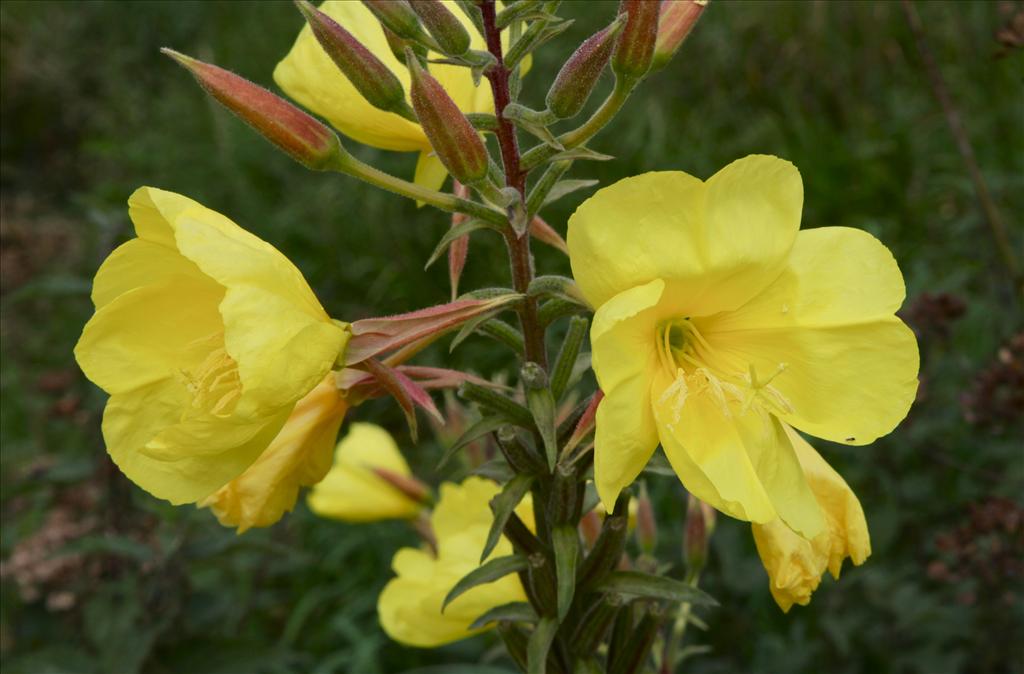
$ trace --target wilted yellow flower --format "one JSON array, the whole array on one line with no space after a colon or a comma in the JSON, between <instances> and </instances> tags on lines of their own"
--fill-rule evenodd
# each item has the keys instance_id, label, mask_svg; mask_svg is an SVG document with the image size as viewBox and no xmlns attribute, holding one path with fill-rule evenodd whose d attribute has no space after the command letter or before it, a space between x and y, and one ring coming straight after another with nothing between
<instances>
[{"instance_id":1,"label":"wilted yellow flower","mask_svg":"<svg viewBox=\"0 0 1024 674\"><path fill-rule=\"evenodd\" d=\"M348 407L343 392L337 388L334 373L329 373L324 380L296 404L283 428L256 461L239 476L200 503L200 507L210 507L222 525L237 527L240 534L252 527L265 527L273 524L294 507L300 487L314 485L322 480L331 467L332 450L339 429Z\"/></svg>"},{"instance_id":2,"label":"wilted yellow flower","mask_svg":"<svg viewBox=\"0 0 1024 674\"><path fill-rule=\"evenodd\" d=\"M415 182L431 189L440 189L448 173L433 151L421 126L394 113L378 109L365 100L324 51L308 25L303 27L292 49L274 70L274 80L288 95L308 109L325 118L338 130L361 143L386 150L420 153L415 173ZM362 2L327 0L319 8L343 27L396 75L408 93L410 86L410 75L404 64L396 58L389 47L380 23ZM479 86L474 85L470 70L466 67L430 63L429 69L463 113L494 113L492 92L485 81ZM466 26L472 38L471 49L487 50L483 38L454 3L446 0L445 4Z\"/></svg>"},{"instance_id":3,"label":"wilted yellow flower","mask_svg":"<svg viewBox=\"0 0 1024 674\"><path fill-rule=\"evenodd\" d=\"M823 531L827 522L802 470L784 424L836 442L861 445L889 432L906 415L917 389L918 351L913 334L894 314L906 294L902 276L889 250L867 232L835 226L799 232L804 188L794 165L772 156L749 156L725 167L706 182L681 172L656 172L628 178L595 193L569 219L568 242L573 273L584 296L597 309L591 332L594 370L605 396L598 409L595 444L595 482L606 505L637 476L660 442L681 482L698 498L739 519L766 523L778 518L807 539Z\"/></svg>"},{"instance_id":4,"label":"wilted yellow flower","mask_svg":"<svg viewBox=\"0 0 1024 674\"><path fill-rule=\"evenodd\" d=\"M506 603L527 600L517 575L509 575L491 583L475 587L455 599L441 612L444 597L463 576L478 567L493 515L487 503L500 491L499 485L479 477L470 477L459 485L448 483L441 485L439 501L430 519L437 542L437 556L421 549L403 548L394 557L392 566L397 576L386 585L378 600L378 614L383 629L394 640L413 646L435 647L473 635L482 630L471 631L467 628L477 618L491 608ZM528 526L533 526L532 505L524 501L516 511ZM490 557L506 556L512 553L511 544L502 537Z\"/></svg>"},{"instance_id":5,"label":"wilted yellow flower","mask_svg":"<svg viewBox=\"0 0 1024 674\"><path fill-rule=\"evenodd\" d=\"M128 210L138 236L116 249L98 270L91 295L97 311L84 328L74 354L85 375L110 394L101 425L109 454L123 472L146 491L177 504L201 500L240 475L260 456L281 430L297 402L322 381L344 350L349 337L348 327L330 320L299 271L279 251L215 212L182 195L143 186L130 197Z\"/></svg>"},{"instance_id":6,"label":"wilted yellow flower","mask_svg":"<svg viewBox=\"0 0 1024 674\"><path fill-rule=\"evenodd\" d=\"M393 438L385 429L371 423L353 423L345 437L338 443L334 456L334 463L325 477L311 491L307 498L308 505L313 512L321 516L351 522L368 522L394 518L399 519L413 518L421 511L422 504L401 491L373 471L382 469L402 478L411 477L411 471Z\"/></svg>"},{"instance_id":7,"label":"wilted yellow flower","mask_svg":"<svg viewBox=\"0 0 1024 674\"><path fill-rule=\"evenodd\" d=\"M783 611L788 611L794 603L806 605L827 568L838 580L844 558L849 557L856 566L862 564L871 553L870 540L865 517L859 501L846 483L802 437L786 425L786 430L813 493L825 515L826 529L811 540L801 537L778 519L766 524L752 524L752 530L758 552L769 575L771 593Z\"/></svg>"}]
</instances>

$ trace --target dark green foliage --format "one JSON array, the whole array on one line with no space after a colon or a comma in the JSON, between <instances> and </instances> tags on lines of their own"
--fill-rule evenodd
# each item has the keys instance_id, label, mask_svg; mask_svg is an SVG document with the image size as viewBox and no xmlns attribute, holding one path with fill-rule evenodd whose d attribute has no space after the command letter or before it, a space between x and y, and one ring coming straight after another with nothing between
<instances>
[{"instance_id":1,"label":"dark green foliage","mask_svg":"<svg viewBox=\"0 0 1024 674\"><path fill-rule=\"evenodd\" d=\"M4 2L2 18L2 287L0 396L2 495L0 653L5 674L346 672L373 674L479 661L499 641L495 633L430 652L390 643L377 624L375 604L394 550L417 539L399 522L357 528L315 518L302 505L278 526L237 537L201 510L169 507L130 485L106 459L98 429L103 396L79 374L69 354L90 311L90 278L109 251L132 235L124 203L135 186L152 185L190 195L276 245L301 268L332 315L349 320L404 311L448 300L445 265L420 270L449 224L447 217L337 175L307 173L207 99L157 48L169 45L269 86L274 64L285 54L303 22L289 2L137 2L113 3ZM874 552L866 565L822 584L810 606L783 615L772 601L746 524L719 517L702 585L722 606L698 611L710 630L688 630L689 643L710 644L711 653L685 661L686 672L1020 673L1024 637L1020 505L1024 484L1020 416L995 414L1008 386L997 353L1024 326L1019 296L1007 279L959 153L927 83L898 3L713 3L673 62L638 89L613 127L586 145L614 161L576 163L568 177L609 182L648 170L682 170L704 177L745 153L772 153L794 161L805 179L805 226L838 225L867 229L891 247L907 278L909 319L920 334L924 379L918 402L898 431L866 448L814 444L859 494L868 516ZM989 185L1020 252L1024 202L1024 50L1001 47L993 35L1010 21L1010 3L920 3L920 13ZM560 9L574 23L535 58L520 103L537 110L560 64L581 41L612 19L616 2ZM659 558L679 565L685 495L673 477L648 476L658 519ZM474 235L462 284L467 288L493 282L506 257L497 236ZM453 353L451 362L488 374L511 364L509 353L474 334ZM411 178L416 157L378 151L346 142L360 158L397 175ZM406 454L419 474L432 481L453 476L456 466L435 470L441 448L429 442ZM409 448L399 409L390 403L369 403L358 416L384 424ZM558 230L588 191L569 194L546 211L545 219ZM569 275L568 263L557 251L537 246L539 273ZM920 304L923 293L946 293L964 305L960 317ZM449 358L444 342L425 355L436 364ZM606 77L587 107L593 108L610 83ZM493 671L514 669L502 659Z\"/></svg>"}]
</instances>

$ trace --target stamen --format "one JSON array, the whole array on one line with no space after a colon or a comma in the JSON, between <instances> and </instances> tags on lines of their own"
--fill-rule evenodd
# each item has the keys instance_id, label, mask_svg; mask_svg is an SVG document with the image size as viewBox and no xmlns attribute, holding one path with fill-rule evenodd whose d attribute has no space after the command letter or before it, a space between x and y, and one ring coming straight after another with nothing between
<instances>
[{"instance_id":1,"label":"stamen","mask_svg":"<svg viewBox=\"0 0 1024 674\"><path fill-rule=\"evenodd\" d=\"M682 368L677 368L676 377L672 384L665 388L658 400L659 404L665 404L674 397L675 401L672 408L673 412L673 423L679 423L681 417L681 413L688 395L688 386L686 382L686 376Z\"/></svg>"}]
</instances>

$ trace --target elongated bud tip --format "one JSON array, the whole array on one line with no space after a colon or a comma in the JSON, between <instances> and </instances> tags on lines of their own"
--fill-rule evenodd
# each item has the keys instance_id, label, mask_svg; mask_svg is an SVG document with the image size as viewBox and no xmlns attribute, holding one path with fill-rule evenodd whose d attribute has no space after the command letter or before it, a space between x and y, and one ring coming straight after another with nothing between
<instances>
[{"instance_id":1,"label":"elongated bud tip","mask_svg":"<svg viewBox=\"0 0 1024 674\"><path fill-rule=\"evenodd\" d=\"M406 476L381 467L372 467L371 469L374 474L411 500L418 503L427 504L431 501L430 490L423 482L412 476Z\"/></svg>"},{"instance_id":2,"label":"elongated bud tip","mask_svg":"<svg viewBox=\"0 0 1024 674\"><path fill-rule=\"evenodd\" d=\"M189 71L209 94L280 149L302 164L313 170L328 170L340 167L347 155L335 133L319 121L273 93L225 69L198 60L168 48L162 48L161 52L173 59Z\"/></svg>"},{"instance_id":3,"label":"elongated bud tip","mask_svg":"<svg viewBox=\"0 0 1024 674\"><path fill-rule=\"evenodd\" d=\"M658 28L660 4L657 0L621 0L619 14L627 14L626 23L620 35L611 60L612 68L616 75L627 80L639 80L648 72L652 61Z\"/></svg>"},{"instance_id":4,"label":"elongated bud tip","mask_svg":"<svg viewBox=\"0 0 1024 674\"><path fill-rule=\"evenodd\" d=\"M653 505L648 493L645 483L641 483L640 494L637 500L636 529L635 534L641 550L648 555L653 554L657 543L657 526L653 510Z\"/></svg>"},{"instance_id":5,"label":"elongated bud tip","mask_svg":"<svg viewBox=\"0 0 1024 674\"><path fill-rule=\"evenodd\" d=\"M438 0L410 0L410 5L430 34L436 41L445 54L455 56L464 54L469 49L471 41L470 36L460 20L453 14Z\"/></svg>"},{"instance_id":6,"label":"elongated bud tip","mask_svg":"<svg viewBox=\"0 0 1024 674\"><path fill-rule=\"evenodd\" d=\"M616 37L626 23L625 15L619 15L609 26L595 34L582 43L562 67L547 94L546 103L549 110L558 117L562 119L573 117L580 112L593 90L612 53Z\"/></svg>"},{"instance_id":7,"label":"elongated bud tip","mask_svg":"<svg viewBox=\"0 0 1024 674\"><path fill-rule=\"evenodd\" d=\"M663 2L661 6L656 42L650 72L654 72L663 68L671 59L692 30L708 4L708 0L675 0L670 2Z\"/></svg>"},{"instance_id":8,"label":"elongated bud tip","mask_svg":"<svg viewBox=\"0 0 1024 674\"><path fill-rule=\"evenodd\" d=\"M713 508L690 494L688 498L684 537L684 555L687 566L691 574L699 573L706 563L709 540L715 524L715 512Z\"/></svg>"},{"instance_id":9,"label":"elongated bud tip","mask_svg":"<svg viewBox=\"0 0 1024 674\"><path fill-rule=\"evenodd\" d=\"M416 115L426 135L437 155L454 179L464 184L472 184L486 177L488 169L488 157L486 149L478 133L438 81L422 66L414 53L407 48L405 54L411 80L410 95Z\"/></svg>"},{"instance_id":10,"label":"elongated bud tip","mask_svg":"<svg viewBox=\"0 0 1024 674\"><path fill-rule=\"evenodd\" d=\"M375 107L386 111L403 112L408 110L402 85L394 73L350 33L330 17L305 0L295 0L296 5L308 23L314 35L326 53L346 77L366 100Z\"/></svg>"}]
</instances>

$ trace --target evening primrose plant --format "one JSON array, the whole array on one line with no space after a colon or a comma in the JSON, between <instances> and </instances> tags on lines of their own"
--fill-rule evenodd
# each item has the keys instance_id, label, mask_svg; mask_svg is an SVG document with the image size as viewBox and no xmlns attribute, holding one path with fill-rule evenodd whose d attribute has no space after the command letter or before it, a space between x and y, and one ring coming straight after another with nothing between
<instances>
[{"instance_id":1,"label":"evening primrose plant","mask_svg":"<svg viewBox=\"0 0 1024 674\"><path fill-rule=\"evenodd\" d=\"M864 231L835 227L800 230L804 181L794 164L764 153L739 158L705 180L680 171L647 172L596 190L569 219L565 239L541 215L546 205L597 182L568 176L586 162L611 160L593 145L641 83L669 64L707 7L706 0L622 0L617 13L566 60L537 111L518 102L532 55L568 27L558 1L408 0L296 3L306 24L272 76L294 103L217 66L165 49L208 93L307 169L342 174L450 214L427 264L447 257L451 300L390 316L333 318L285 255L227 218L182 195L143 186L128 201L137 236L114 251L95 276L95 311L74 352L85 374L110 395L102 424L108 452L125 475L147 492L176 504L197 504L240 532L273 524L294 508L304 488L309 509L323 517L352 523L407 521L411 545L396 552L377 608L381 626L396 642L432 648L485 632L497 633L511 662L529 674L673 673L694 649L683 646L697 609L715 604L698 586L718 512L749 523L771 594L783 611L809 602L826 570L838 579L846 558L859 566L872 552L867 524L857 496L804 435L850 445L867 445L903 420L917 392L918 352L913 333L894 315L905 297L902 274L886 246ZM424 414L448 445L434 472L445 478L436 488L414 473L389 432L360 419L360 403L379 396L393 399L404 412L415 445ZM507 369L482 375L418 362L424 349L449 336L451 350L475 333L507 355ZM646 485L676 479L689 493L680 558L658 557L658 527ZM495 276L493 287L457 290L472 238L497 235L506 244L510 273ZM390 175L350 155L331 125L347 139L384 150L419 153L413 179ZM573 278L537 273L531 251L537 240L567 254ZM575 121L593 94L605 96L585 121ZM431 395L448 388L443 414Z\"/></svg>"}]
</instances>

